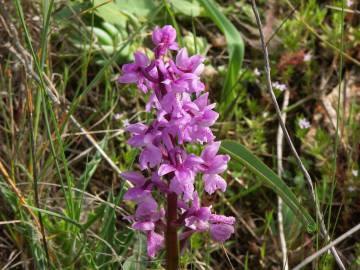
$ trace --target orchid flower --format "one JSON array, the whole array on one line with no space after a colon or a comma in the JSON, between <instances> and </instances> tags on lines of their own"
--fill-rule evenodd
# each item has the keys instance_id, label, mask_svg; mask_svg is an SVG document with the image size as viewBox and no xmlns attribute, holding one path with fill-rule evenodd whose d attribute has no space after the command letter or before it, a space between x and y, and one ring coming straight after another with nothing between
<instances>
[{"instance_id":1,"label":"orchid flower","mask_svg":"<svg viewBox=\"0 0 360 270\"><path fill-rule=\"evenodd\" d=\"M220 175L226 171L230 156L217 154L221 144L216 139L211 130L212 126L220 115L214 110L216 105L209 102L209 94L205 90L205 86L201 81L201 74L204 69L204 57L200 55L189 56L185 48L180 49L176 41L176 30L171 26L167 25L161 28L156 27L152 35L155 59L151 60L142 52L136 52L134 56L134 63L126 64L122 66L122 75L118 78L118 83L134 83L144 94L148 94L148 101L146 105L146 112L152 115L150 123L138 123L127 125L126 130L132 135L128 141L129 145L140 149L140 154L138 160L139 171L124 172L121 176L133 184L124 195L125 200L133 201L136 205L135 214L125 218L133 222L132 228L144 233L147 238L147 252L150 257L154 257L163 247L168 245L169 232L171 228L181 232L180 239L186 241L192 234L208 231L214 241L225 242L234 232L235 218L218 215L212 212L212 206L201 206L201 201L199 195L203 193L195 189L195 182L198 175L202 175L204 191L210 195L217 191L225 192L227 186L226 180ZM187 151L189 145L197 145L203 148L200 157ZM172 60L169 50L177 51L176 57ZM176 249L179 244L169 243ZM174 239L178 241L177 232ZM168 200L157 200L164 197ZM170 235L174 238L174 230Z\"/></svg>"}]
</instances>

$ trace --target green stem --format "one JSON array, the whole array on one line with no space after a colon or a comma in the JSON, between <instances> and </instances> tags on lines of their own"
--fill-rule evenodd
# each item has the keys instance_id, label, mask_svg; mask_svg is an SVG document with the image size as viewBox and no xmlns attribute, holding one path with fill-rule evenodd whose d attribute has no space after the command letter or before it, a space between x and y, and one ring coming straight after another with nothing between
<instances>
[{"instance_id":1,"label":"green stem","mask_svg":"<svg viewBox=\"0 0 360 270\"><path fill-rule=\"evenodd\" d=\"M34 132L32 106L32 101L31 94L32 93L28 92L28 101L27 99L28 104L29 116L30 118L28 122L30 131L30 138L31 154L32 164L33 182L34 194L35 204L38 209L40 209L40 200L38 190L38 182L39 178L38 177L37 163L36 152L36 145ZM48 267L50 263L50 258L48 248L44 226L41 212L39 210L38 215L38 216L40 227L42 238L43 246L45 251Z\"/></svg>"}]
</instances>

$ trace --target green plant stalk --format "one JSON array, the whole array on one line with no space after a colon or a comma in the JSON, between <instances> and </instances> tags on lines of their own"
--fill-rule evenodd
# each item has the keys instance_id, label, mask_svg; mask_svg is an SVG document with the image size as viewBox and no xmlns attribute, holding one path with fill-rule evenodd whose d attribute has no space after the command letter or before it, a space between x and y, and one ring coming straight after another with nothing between
<instances>
[{"instance_id":1,"label":"green plant stalk","mask_svg":"<svg viewBox=\"0 0 360 270\"><path fill-rule=\"evenodd\" d=\"M54 158L56 164L57 170L58 175L61 182L63 191L65 196L65 199L67 203L68 213L71 218L75 218L75 211L74 200L72 194L71 188L73 187L73 181L70 172L68 168L66 157L64 151L64 147L61 138L55 115L52 109L51 105L45 92L42 89L42 93L44 116L46 129L48 137L50 144L51 152ZM48 113L50 113L50 118L54 126L55 130L56 140L59 145L60 151L60 157L63 163L67 185L70 188L68 192L65 191L60 167L58 160L57 152L53 143L52 138Z\"/></svg>"},{"instance_id":2,"label":"green plant stalk","mask_svg":"<svg viewBox=\"0 0 360 270\"><path fill-rule=\"evenodd\" d=\"M40 43L41 53L40 66L42 70L44 70L47 53L47 39L49 31L50 25L50 20L54 2L54 0L50 0L50 3L48 3L48 0L44 0L43 3L44 12L43 27L41 33L41 38ZM35 100L35 113L34 128L35 142L37 137L40 117L41 109L41 93L37 92Z\"/></svg>"},{"instance_id":3,"label":"green plant stalk","mask_svg":"<svg viewBox=\"0 0 360 270\"><path fill-rule=\"evenodd\" d=\"M38 190L38 179L39 181L38 174L37 166L36 149L36 145L34 135L33 123L32 100L30 91L28 89L28 100L27 100L29 115L29 121L28 121L30 132L31 157L32 161L33 181L34 196L35 204L37 208L40 208L40 202ZM44 226L41 212L38 212L38 216L42 237L42 241L46 256L47 260L47 265L49 266L51 262L50 259L49 253Z\"/></svg>"},{"instance_id":4,"label":"green plant stalk","mask_svg":"<svg viewBox=\"0 0 360 270\"><path fill-rule=\"evenodd\" d=\"M341 14L341 19L340 30L341 34L340 47L340 65L338 74L339 82L338 94L336 120L336 128L335 137L334 150L333 169L332 182L331 187L331 191L329 205L329 210L328 219L327 223L328 231L330 231L331 216L332 210L332 206L334 193L336 186L336 181L337 159L337 154L339 142L339 128L340 116L341 96L342 76L343 68L343 64L344 30L344 0L342 1Z\"/></svg>"},{"instance_id":5,"label":"green plant stalk","mask_svg":"<svg viewBox=\"0 0 360 270\"><path fill-rule=\"evenodd\" d=\"M50 3L48 0L44 0L43 2L44 10L47 6L47 10L45 10L44 14L43 24L43 28L41 32L41 43L40 41L41 47L41 59L40 64L42 68L44 68L47 55L47 39L50 27L50 20L54 2L54 0L50 0Z\"/></svg>"},{"instance_id":6,"label":"green plant stalk","mask_svg":"<svg viewBox=\"0 0 360 270\"><path fill-rule=\"evenodd\" d=\"M195 53L198 54L197 38L197 35L195 26L194 22L194 18L192 16L191 20L192 24L192 29L194 44Z\"/></svg>"}]
</instances>

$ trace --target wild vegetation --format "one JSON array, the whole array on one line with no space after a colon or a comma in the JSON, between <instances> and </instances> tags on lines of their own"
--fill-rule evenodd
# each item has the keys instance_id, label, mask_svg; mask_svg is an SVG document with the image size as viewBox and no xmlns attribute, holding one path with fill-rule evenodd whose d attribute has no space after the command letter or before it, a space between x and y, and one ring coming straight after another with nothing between
<instances>
[{"instance_id":1,"label":"wild vegetation","mask_svg":"<svg viewBox=\"0 0 360 270\"><path fill-rule=\"evenodd\" d=\"M146 234L133 228L129 218L137 210L137 203L127 200L125 194L132 186L124 172L140 170L139 157L141 150L131 146L126 128L135 123L149 124L154 116L146 110L150 94L139 90L135 84L119 84L119 77L124 75L123 64L134 62L134 52L139 51L154 59L152 33L156 26L171 25L176 33L178 46L186 48L189 55L201 55L204 67L200 77L210 104L216 102L215 110L219 115L211 130L221 144L219 155L230 155L227 169L222 175L227 186L226 193L204 187L200 177L194 181L202 206L211 206L214 213L235 218L234 229L228 240L221 243L211 240L212 232L207 230L187 237L180 254L180 269L298 269L309 255L319 254L301 269L360 269L360 174L360 14L358 1L333 0L323 1L308 0L256 1L257 7L253 10L255 1L235 0L90 0L64 0L0 1L0 269L170 269L166 263L167 248L160 248L155 256L148 257ZM316 253L343 234L341 241L321 254ZM205 146L197 145L186 148L200 157ZM158 192L152 192L154 198L167 205ZM171 51L168 56L176 57L177 51ZM267 45L268 57L262 45ZM275 100L282 111L277 111ZM279 116L285 125L281 127Z\"/></svg>"}]
</instances>

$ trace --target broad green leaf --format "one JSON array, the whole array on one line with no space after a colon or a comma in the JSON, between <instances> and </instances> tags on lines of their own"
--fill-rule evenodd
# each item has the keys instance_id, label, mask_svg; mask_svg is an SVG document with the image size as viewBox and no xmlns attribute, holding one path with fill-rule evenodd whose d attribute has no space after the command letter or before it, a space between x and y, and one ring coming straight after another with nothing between
<instances>
[{"instance_id":1,"label":"broad green leaf","mask_svg":"<svg viewBox=\"0 0 360 270\"><path fill-rule=\"evenodd\" d=\"M94 0L94 5L97 15L101 17L104 21L109 23L116 24L122 28L122 29L126 27L127 21L136 27L140 27L139 21L146 21L150 17L157 11L158 7L153 1L139 0L121 0L116 1L102 0Z\"/></svg>"},{"instance_id":2,"label":"broad green leaf","mask_svg":"<svg viewBox=\"0 0 360 270\"><path fill-rule=\"evenodd\" d=\"M176 13L180 13L189 16L196 17L200 15L201 11L201 7L198 2L197 2L193 0L168 0L168 2L172 5L175 12Z\"/></svg>"},{"instance_id":3,"label":"broad green leaf","mask_svg":"<svg viewBox=\"0 0 360 270\"><path fill-rule=\"evenodd\" d=\"M316 230L316 224L311 216L304 207L303 208L295 195L282 179L281 179L266 165L258 158L252 153L248 150L242 145L236 142L228 140L222 142L221 149L225 152L229 154L232 158L240 162L263 181L263 183L269 187L279 195L287 205L293 212L297 218L301 219L308 231L312 232Z\"/></svg>"},{"instance_id":4,"label":"broad green leaf","mask_svg":"<svg viewBox=\"0 0 360 270\"><path fill-rule=\"evenodd\" d=\"M112 38L107 32L100 28L96 27L92 27L88 26L87 28L89 32L93 31L93 33L99 42L100 44L109 45L113 45L113 42Z\"/></svg>"},{"instance_id":5,"label":"broad green leaf","mask_svg":"<svg viewBox=\"0 0 360 270\"><path fill-rule=\"evenodd\" d=\"M135 15L139 17L143 17L144 18L150 15L157 7L158 6L155 1L143 0L117 0L115 1L114 1L118 9L118 10L123 11L134 14Z\"/></svg>"},{"instance_id":6,"label":"broad green leaf","mask_svg":"<svg viewBox=\"0 0 360 270\"><path fill-rule=\"evenodd\" d=\"M229 54L230 59L222 93L220 103L221 101L220 107L221 111L225 109L227 104L230 104L233 99L235 98L234 87L238 79L244 56L244 43L242 38L239 32L235 27L226 17L219 9L213 0L199 0L205 9L208 15L224 34L226 38Z\"/></svg>"},{"instance_id":7,"label":"broad green leaf","mask_svg":"<svg viewBox=\"0 0 360 270\"><path fill-rule=\"evenodd\" d=\"M95 13L105 21L111 23L116 24L122 27L125 27L127 22L128 16L125 15L115 3L107 0L94 0Z\"/></svg>"}]
</instances>

